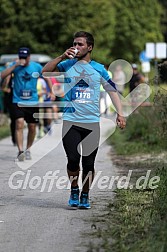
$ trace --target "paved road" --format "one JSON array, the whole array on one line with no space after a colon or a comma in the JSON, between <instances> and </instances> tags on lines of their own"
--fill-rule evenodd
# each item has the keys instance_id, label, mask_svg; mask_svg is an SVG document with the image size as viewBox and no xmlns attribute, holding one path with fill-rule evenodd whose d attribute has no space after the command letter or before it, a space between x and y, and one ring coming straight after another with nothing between
<instances>
[{"instance_id":1,"label":"paved road","mask_svg":"<svg viewBox=\"0 0 167 252\"><path fill-rule=\"evenodd\" d=\"M113 196L112 189L98 189L98 184L99 178L91 191L91 202L92 208L89 210L71 210L67 205L70 192L66 178L66 161L65 154L60 141L62 123L53 126L52 134L48 135L44 138L36 141L32 149L33 161L17 162L13 162L17 153L17 148L12 146L10 137L0 141L0 233L0 252L44 252L48 251L53 252L76 252L74 251L82 252L87 251L84 245L85 241L83 237L84 232L91 231L91 217L103 211L105 199ZM98 153L96 164L97 173L101 171L101 176L111 176L115 174L115 169L111 162L109 153L110 148L107 144L102 144ZM109 128L114 127L112 120L102 119L102 127L101 141L104 141ZM46 180L46 175L57 176L55 180ZM86 240L89 243L88 237Z\"/></svg>"}]
</instances>

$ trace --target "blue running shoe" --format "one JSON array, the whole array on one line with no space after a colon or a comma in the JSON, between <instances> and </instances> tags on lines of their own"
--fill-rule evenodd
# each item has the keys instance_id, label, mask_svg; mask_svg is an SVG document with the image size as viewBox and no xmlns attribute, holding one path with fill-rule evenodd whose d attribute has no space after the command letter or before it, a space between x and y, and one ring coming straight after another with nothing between
<instances>
[{"instance_id":1,"label":"blue running shoe","mask_svg":"<svg viewBox=\"0 0 167 252\"><path fill-rule=\"evenodd\" d=\"M81 209L90 209L91 207L90 208L89 198L87 193L81 193L80 202L78 207Z\"/></svg>"},{"instance_id":2,"label":"blue running shoe","mask_svg":"<svg viewBox=\"0 0 167 252\"><path fill-rule=\"evenodd\" d=\"M68 204L69 206L74 207L78 207L79 203L79 189L71 189L71 193L70 198Z\"/></svg>"}]
</instances>

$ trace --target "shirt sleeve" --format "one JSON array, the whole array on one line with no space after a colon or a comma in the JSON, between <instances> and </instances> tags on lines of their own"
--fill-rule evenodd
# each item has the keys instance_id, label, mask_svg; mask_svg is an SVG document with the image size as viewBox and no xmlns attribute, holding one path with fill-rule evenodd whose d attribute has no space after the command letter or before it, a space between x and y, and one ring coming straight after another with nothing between
<instances>
[{"instance_id":1,"label":"shirt sleeve","mask_svg":"<svg viewBox=\"0 0 167 252\"><path fill-rule=\"evenodd\" d=\"M101 83L102 83L104 89L109 92L109 91L113 91L116 92L117 90L115 85L113 81L112 81L110 76L109 75L109 74L105 68L103 68L102 75L102 79Z\"/></svg>"},{"instance_id":2,"label":"shirt sleeve","mask_svg":"<svg viewBox=\"0 0 167 252\"><path fill-rule=\"evenodd\" d=\"M57 66L57 67L60 73L61 72L65 72L67 69L67 64L68 64L67 60L60 62Z\"/></svg>"},{"instance_id":3,"label":"shirt sleeve","mask_svg":"<svg viewBox=\"0 0 167 252\"><path fill-rule=\"evenodd\" d=\"M68 58L67 60L60 62L57 66L57 67L60 73L61 72L66 72L78 61L75 59L71 59L69 60Z\"/></svg>"},{"instance_id":4,"label":"shirt sleeve","mask_svg":"<svg viewBox=\"0 0 167 252\"><path fill-rule=\"evenodd\" d=\"M63 72L63 68L62 63L61 61L57 66L57 67L59 71L59 72Z\"/></svg>"}]
</instances>

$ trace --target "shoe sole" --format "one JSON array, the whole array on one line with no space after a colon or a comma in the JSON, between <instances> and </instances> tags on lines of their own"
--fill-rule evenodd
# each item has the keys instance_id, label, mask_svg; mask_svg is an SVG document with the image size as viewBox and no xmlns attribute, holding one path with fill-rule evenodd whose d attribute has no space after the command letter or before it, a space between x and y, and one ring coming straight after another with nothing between
<instances>
[{"instance_id":1,"label":"shoe sole","mask_svg":"<svg viewBox=\"0 0 167 252\"><path fill-rule=\"evenodd\" d=\"M22 162L24 162L25 159L17 159L17 161Z\"/></svg>"},{"instance_id":2,"label":"shoe sole","mask_svg":"<svg viewBox=\"0 0 167 252\"><path fill-rule=\"evenodd\" d=\"M78 207L80 205L78 204L70 204L69 202L68 206L73 207Z\"/></svg>"},{"instance_id":3,"label":"shoe sole","mask_svg":"<svg viewBox=\"0 0 167 252\"><path fill-rule=\"evenodd\" d=\"M17 157L19 158L17 158L19 162L23 162L25 160L25 156L22 154Z\"/></svg>"},{"instance_id":4,"label":"shoe sole","mask_svg":"<svg viewBox=\"0 0 167 252\"><path fill-rule=\"evenodd\" d=\"M74 209L78 209L78 205L68 205L69 207Z\"/></svg>"},{"instance_id":5,"label":"shoe sole","mask_svg":"<svg viewBox=\"0 0 167 252\"><path fill-rule=\"evenodd\" d=\"M91 207L89 205L88 207L84 206L78 206L79 209L91 209Z\"/></svg>"},{"instance_id":6,"label":"shoe sole","mask_svg":"<svg viewBox=\"0 0 167 252\"><path fill-rule=\"evenodd\" d=\"M25 151L25 159L27 160L31 160L32 159L31 154L28 150L26 153Z\"/></svg>"}]
</instances>

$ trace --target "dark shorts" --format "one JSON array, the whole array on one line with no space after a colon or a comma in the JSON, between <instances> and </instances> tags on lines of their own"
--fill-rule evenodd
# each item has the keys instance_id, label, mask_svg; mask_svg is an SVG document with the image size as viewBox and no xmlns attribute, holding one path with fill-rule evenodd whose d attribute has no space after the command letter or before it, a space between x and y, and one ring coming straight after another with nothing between
<instances>
[{"instance_id":1,"label":"dark shorts","mask_svg":"<svg viewBox=\"0 0 167 252\"><path fill-rule=\"evenodd\" d=\"M38 118L34 118L34 113L39 113L39 108L37 107L21 107L16 104L18 103L13 103L12 109L12 113L14 116L15 120L20 118L24 118L24 120L28 123L38 123L39 121L39 119Z\"/></svg>"}]
</instances>

